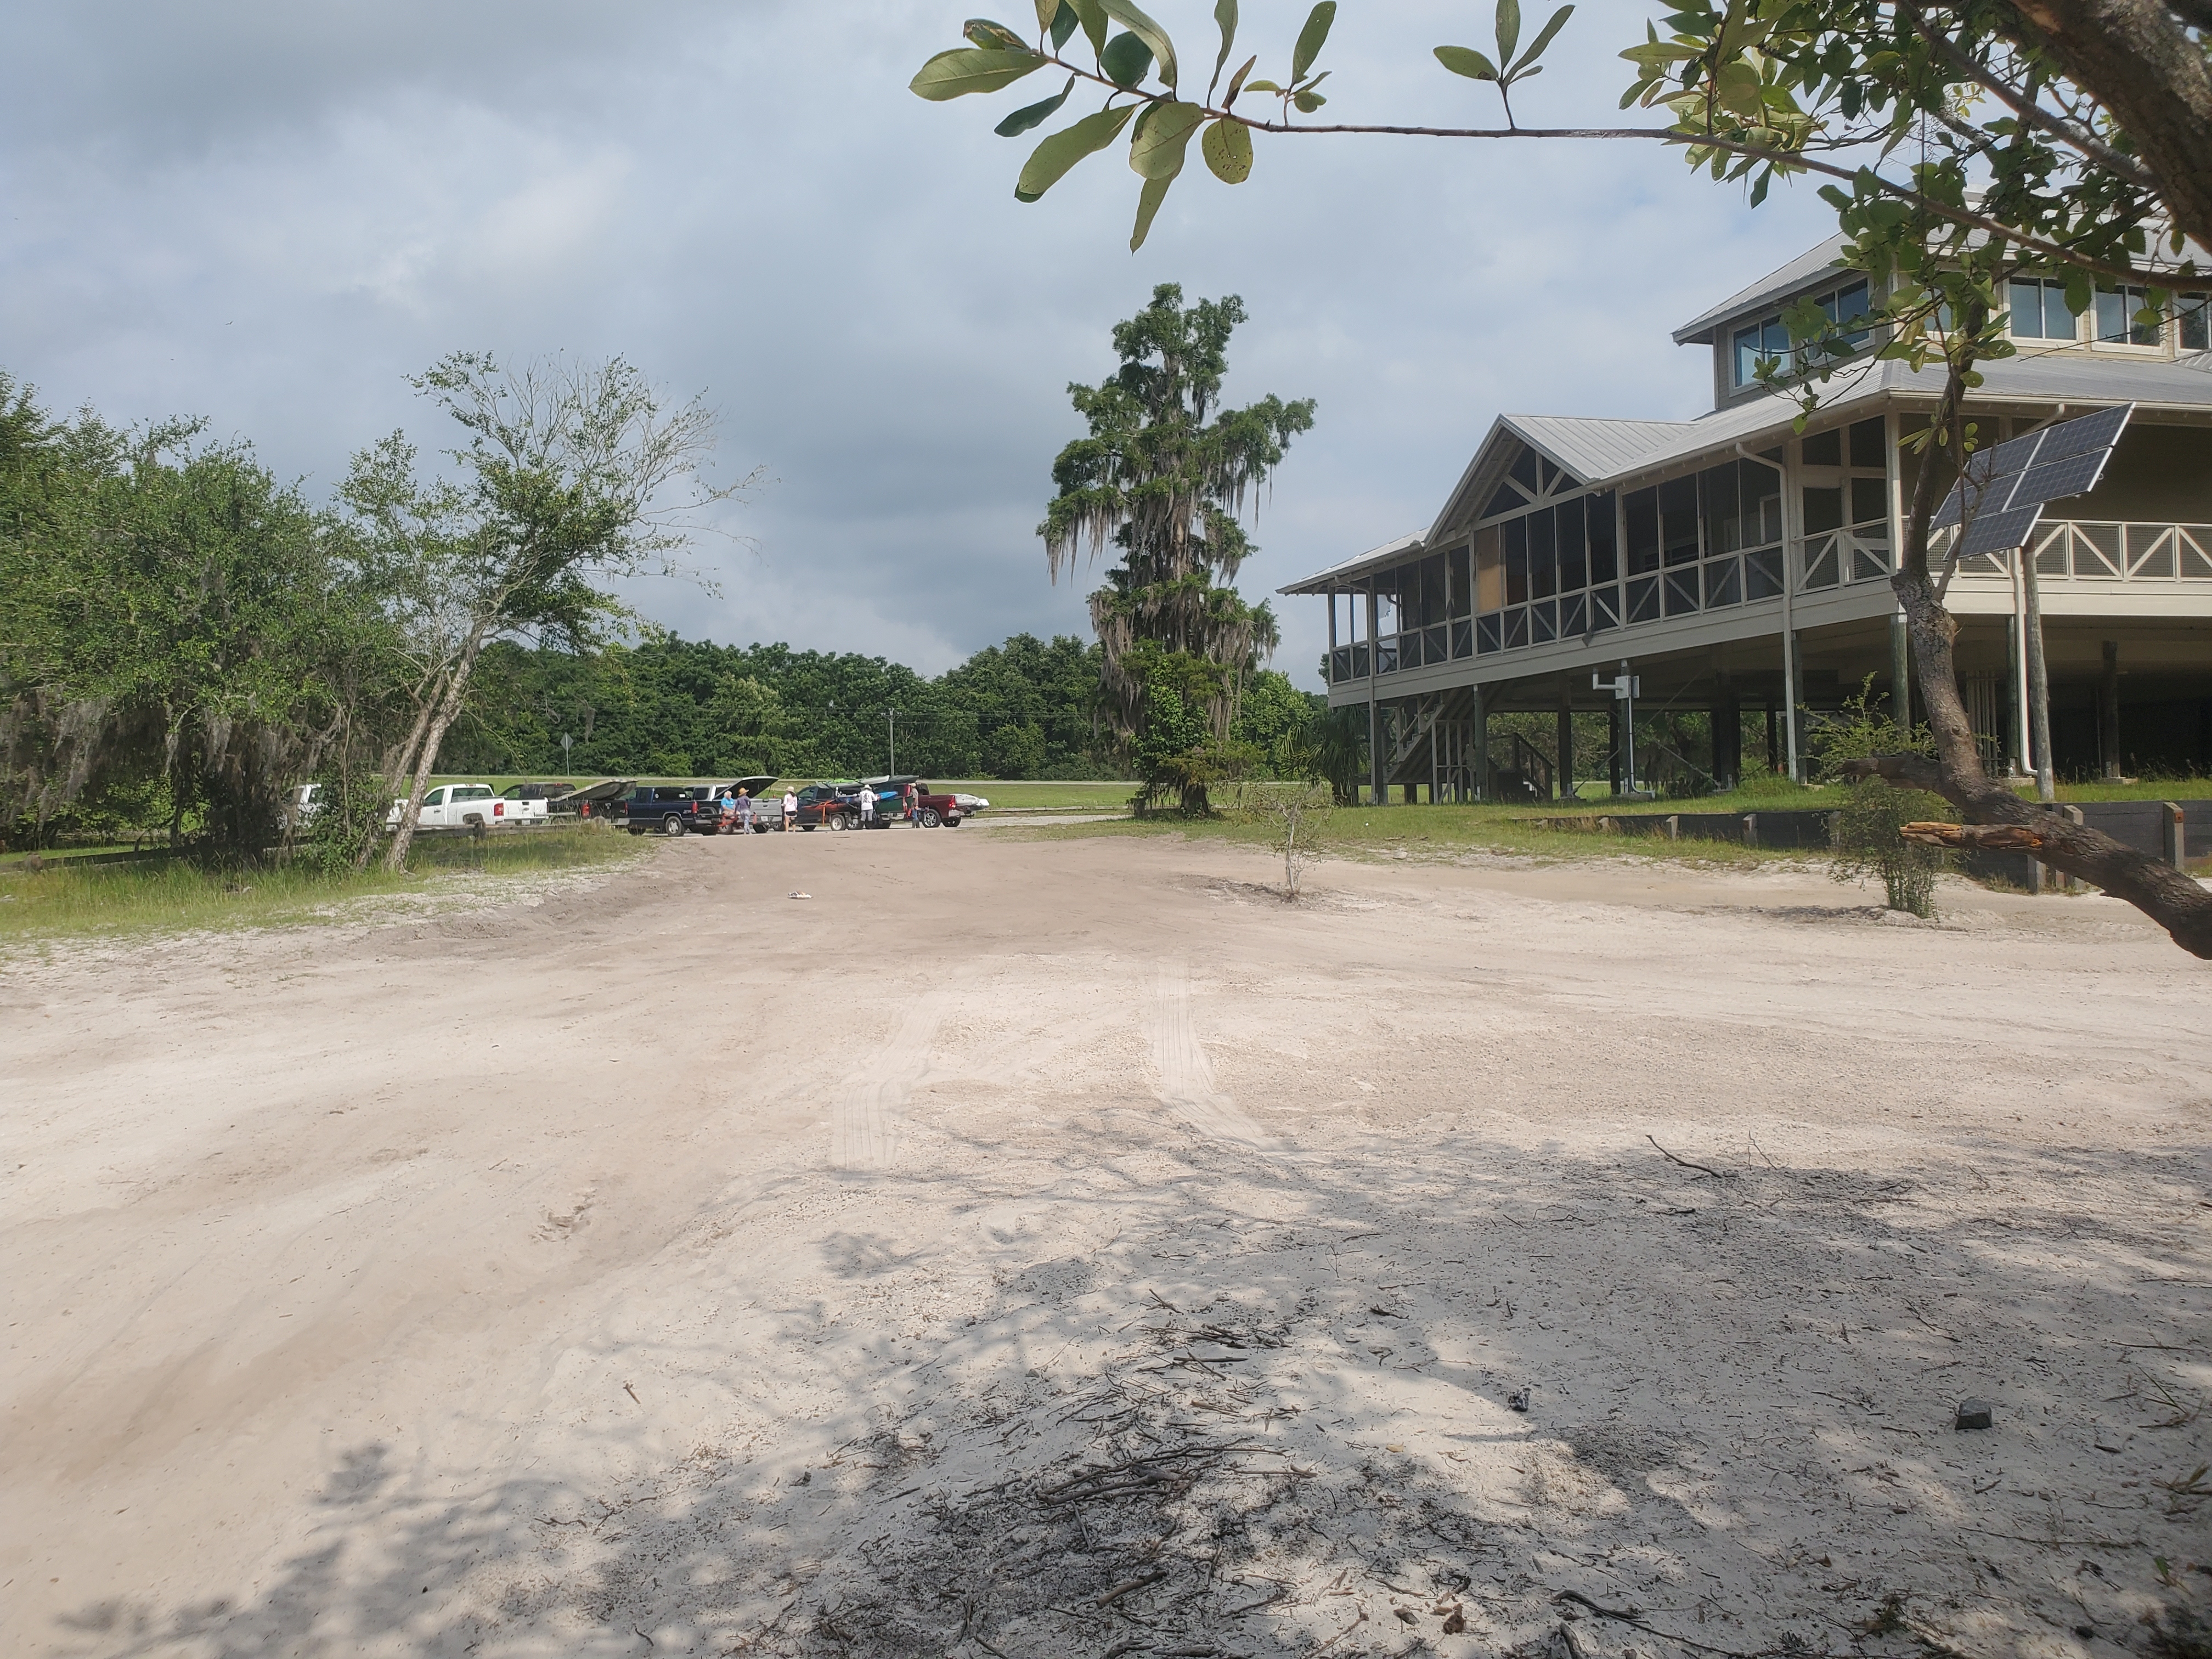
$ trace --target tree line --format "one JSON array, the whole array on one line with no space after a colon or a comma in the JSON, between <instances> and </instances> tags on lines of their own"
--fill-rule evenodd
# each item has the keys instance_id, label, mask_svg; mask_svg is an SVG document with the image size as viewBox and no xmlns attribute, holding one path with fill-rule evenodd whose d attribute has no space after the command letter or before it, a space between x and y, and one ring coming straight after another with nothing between
<instances>
[{"instance_id":1,"label":"tree line","mask_svg":"<svg viewBox=\"0 0 2212 1659\"><path fill-rule=\"evenodd\" d=\"M440 770L504 775L828 777L873 775L896 769L951 779L1137 779L1132 756L1102 704L1102 647L1065 635L1047 641L1024 633L980 651L935 678L882 657L797 650L784 643L726 646L657 634L586 654L506 641L489 648L478 670L477 702L445 741ZM1259 670L1246 683L1231 735L1249 773L1304 775L1306 744L1322 699L1276 671Z\"/></svg>"}]
</instances>

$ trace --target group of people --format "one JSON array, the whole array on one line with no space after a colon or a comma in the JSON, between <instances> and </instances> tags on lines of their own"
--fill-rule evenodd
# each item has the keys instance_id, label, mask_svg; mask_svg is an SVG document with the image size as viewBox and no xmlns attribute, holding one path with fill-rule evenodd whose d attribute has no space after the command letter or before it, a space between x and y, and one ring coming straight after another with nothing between
<instances>
[{"instance_id":1,"label":"group of people","mask_svg":"<svg viewBox=\"0 0 2212 1659\"><path fill-rule=\"evenodd\" d=\"M772 825L776 805L764 798L757 802L745 788L738 788L733 796L726 787L718 800L725 823L734 818L739 833L750 834L763 817ZM788 830L793 827L798 810L797 794L787 788L781 798L782 828Z\"/></svg>"},{"instance_id":2,"label":"group of people","mask_svg":"<svg viewBox=\"0 0 2212 1659\"><path fill-rule=\"evenodd\" d=\"M764 819L772 827L776 804L765 799L757 800L742 787L732 795L726 787L718 800L725 823L734 819L739 833L749 834ZM879 811L877 792L873 787L863 785L857 793L862 828L872 828ZM787 787L781 799L781 827L786 830L795 829L799 806L796 793ZM902 790L902 815L908 823L918 823L919 790L915 784L908 781Z\"/></svg>"}]
</instances>

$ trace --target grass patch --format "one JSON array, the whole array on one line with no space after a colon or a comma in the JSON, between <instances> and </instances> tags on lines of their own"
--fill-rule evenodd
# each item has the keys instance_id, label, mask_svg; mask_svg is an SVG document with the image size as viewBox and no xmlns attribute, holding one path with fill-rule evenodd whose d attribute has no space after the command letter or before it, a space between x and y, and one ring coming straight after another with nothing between
<instances>
[{"instance_id":1,"label":"grass patch","mask_svg":"<svg viewBox=\"0 0 2212 1659\"><path fill-rule=\"evenodd\" d=\"M2060 803L2131 800L2184 800L2212 799L2212 777L2143 780L2127 783L2101 781L2076 783L2058 783L2055 793ZM2033 788L2022 791L2025 799L2033 799Z\"/></svg>"},{"instance_id":2,"label":"grass patch","mask_svg":"<svg viewBox=\"0 0 2212 1659\"><path fill-rule=\"evenodd\" d=\"M163 852L104 864L61 860L33 871L18 865L0 876L0 944L70 936L103 936L295 925L331 920L336 907L352 900L427 891L432 883L469 878L512 876L598 866L624 860L641 850L629 836L595 826L495 834L480 842L465 836L424 836L415 843L407 871L328 872L299 861L246 871L222 870Z\"/></svg>"},{"instance_id":3,"label":"grass patch","mask_svg":"<svg viewBox=\"0 0 2212 1659\"><path fill-rule=\"evenodd\" d=\"M1742 868L1826 860L1820 851L1756 848L1727 842L1547 830L1536 819L1595 807L1569 803L1540 813L1529 808L1477 805L1340 807L1305 830L1320 855L1369 860L1401 856L1437 862L1480 853L1510 854L1551 861L1626 858L1662 859L1686 864ZM1043 838L1119 836L1182 836L1261 848L1279 849L1278 833L1271 824L1228 819L1190 821L1158 817L1035 828L1020 833Z\"/></svg>"}]
</instances>

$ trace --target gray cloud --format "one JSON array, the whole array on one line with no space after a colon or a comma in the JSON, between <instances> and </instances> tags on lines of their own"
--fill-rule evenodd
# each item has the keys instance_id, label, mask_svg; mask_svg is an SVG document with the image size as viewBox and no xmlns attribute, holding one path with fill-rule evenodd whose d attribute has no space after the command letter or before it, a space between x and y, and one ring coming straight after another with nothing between
<instances>
[{"instance_id":1,"label":"gray cloud","mask_svg":"<svg viewBox=\"0 0 2212 1659\"><path fill-rule=\"evenodd\" d=\"M1109 371L1109 330L1164 280L1248 301L1228 392L1317 397L1319 425L1295 447L1263 512L1244 586L1256 592L1424 522L1499 410L1684 416L1703 406L1705 362L1666 341L1668 327L1826 233L1825 209L1805 191L1753 212L1654 149L1315 138L1263 143L1252 182L1231 191L1192 169L1138 256L1125 251L1137 182L1115 157L1099 157L1030 207L1010 197L1024 146L988 131L1007 99L930 106L903 91L915 65L954 40L963 9L928 4L295 6L268 4L46 7L15 23L1 117L0 362L62 404L88 400L118 419L197 411L324 489L354 447L395 425L440 442L401 378L453 347L626 355L678 391L703 390L724 416L724 472L763 465L779 481L734 521L758 551L702 541L721 592L653 582L631 597L687 635L867 651L936 669L1016 629L1081 631L1085 584L1048 586L1035 535L1056 448L1079 429L1062 388ZM1466 120L1490 107L1428 58L1438 40L1480 41L1486 6L1346 5L1331 46L1333 115ZM1599 4L1578 11L1522 118L1609 118L1640 10ZM1279 58L1305 7L1247 1L1246 41ZM1282 665L1313 684L1321 615L1291 603ZM1209 6L1166 0L1155 11L1196 46L1210 33Z\"/></svg>"}]
</instances>

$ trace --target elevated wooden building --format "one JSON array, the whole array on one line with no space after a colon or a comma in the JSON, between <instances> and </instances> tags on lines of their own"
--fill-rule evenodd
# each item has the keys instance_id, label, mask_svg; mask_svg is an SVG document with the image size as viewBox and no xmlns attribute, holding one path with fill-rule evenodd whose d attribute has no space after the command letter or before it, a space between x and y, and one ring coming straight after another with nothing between
<instances>
[{"instance_id":1,"label":"elevated wooden building","mask_svg":"<svg viewBox=\"0 0 2212 1659\"><path fill-rule=\"evenodd\" d=\"M1618 702L1591 682L1629 671L1640 683L1640 708L1710 709L1712 772L1725 781L1771 760L1742 753L1743 710L1766 709L1773 765L1802 775L1805 711L1833 708L1871 675L1892 695L1910 677L1890 573L1917 463L1899 442L1936 404L1942 374L1868 357L1835 375L1802 435L1794 398L1758 382L1760 357L1788 359L1783 308L1810 296L1843 322L1867 309L1865 278L1838 268L1832 240L1753 285L1674 332L1713 355L1714 408L1689 422L1500 415L1429 526L1279 590L1328 603L1330 702L1369 708L1376 799L1395 785L1412 800L1492 797L1503 769L1488 740L1492 713L1556 711L1565 752L1573 712L1613 711L1612 752L1574 757L1563 771L1621 780ZM2066 311L2058 285L2024 279L2011 285L2009 323L2020 355L1990 363L1968 410L1986 444L2116 404L2135 406L2122 442L2094 492L2050 505L2033 544L2051 689L2053 763L2060 775L2212 768L2212 295L2185 292L2156 327L2140 322L2141 290L2104 290L2080 319ZM1966 562L1949 586L1964 690L1993 766L2030 769L2019 555Z\"/></svg>"}]
</instances>

